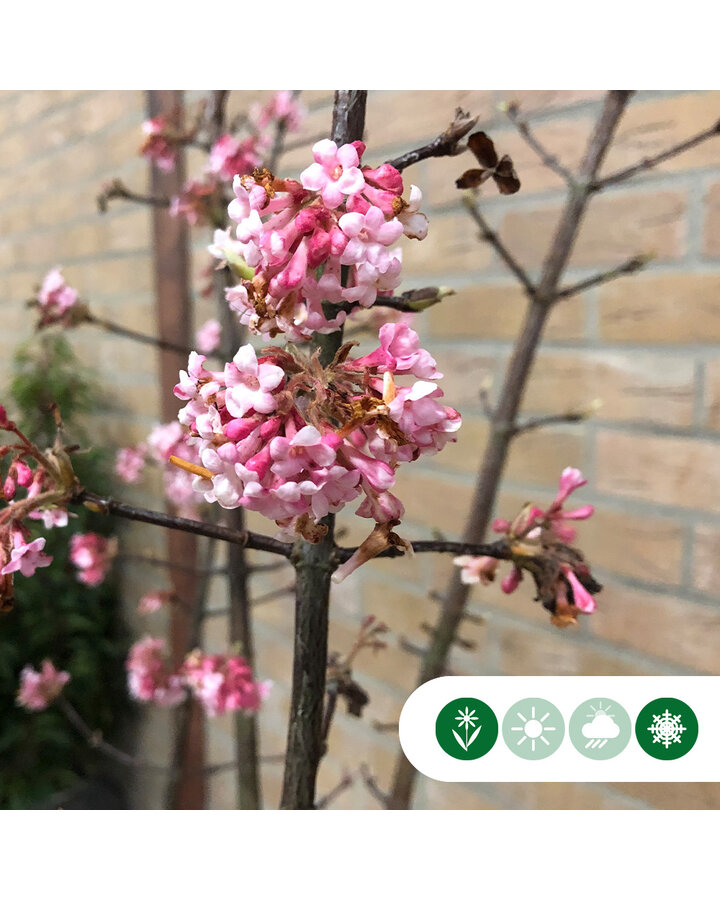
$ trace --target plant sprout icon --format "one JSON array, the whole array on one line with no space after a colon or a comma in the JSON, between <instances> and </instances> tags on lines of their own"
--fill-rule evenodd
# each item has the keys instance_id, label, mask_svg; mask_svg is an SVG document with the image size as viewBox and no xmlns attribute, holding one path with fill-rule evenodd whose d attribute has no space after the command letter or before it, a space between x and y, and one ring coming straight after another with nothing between
<instances>
[{"instance_id":1,"label":"plant sprout icon","mask_svg":"<svg viewBox=\"0 0 720 900\"><path fill-rule=\"evenodd\" d=\"M557 727L544 725L545 720L550 716L551 712L547 712L538 719L536 716L536 708L533 704L529 718L525 717L521 712L517 711L516 715L521 719L524 724L519 726L512 726L509 730L523 732L522 736L517 743L517 747L523 745L527 740L531 740L531 749L534 753L536 749L536 743L538 740L550 747L550 742L544 737L544 732L555 732Z\"/></svg>"},{"instance_id":2,"label":"plant sprout icon","mask_svg":"<svg viewBox=\"0 0 720 900\"><path fill-rule=\"evenodd\" d=\"M479 725L469 737L469 728L474 726L478 719L476 715L476 710L469 711L469 707L467 705L463 714L462 709L458 709L458 716L455 717L458 722L461 729L464 724L465 734L464 740L458 732L453 729L453 733L457 741L464 750L467 751L480 732L482 725Z\"/></svg>"},{"instance_id":3,"label":"plant sprout icon","mask_svg":"<svg viewBox=\"0 0 720 900\"><path fill-rule=\"evenodd\" d=\"M593 720L582 727L582 736L589 739L584 749L599 749L605 746L608 741L619 736L620 728L614 721L614 714L609 714L610 704L604 710L600 701L597 709L591 705L592 712L586 715Z\"/></svg>"}]
</instances>

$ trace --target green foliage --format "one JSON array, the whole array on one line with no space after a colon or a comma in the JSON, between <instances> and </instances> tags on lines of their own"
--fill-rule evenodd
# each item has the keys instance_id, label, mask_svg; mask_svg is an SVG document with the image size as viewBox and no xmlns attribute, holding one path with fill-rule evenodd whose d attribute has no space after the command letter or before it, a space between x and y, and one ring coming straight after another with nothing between
<instances>
[{"instance_id":1,"label":"green foliage","mask_svg":"<svg viewBox=\"0 0 720 900\"><path fill-rule=\"evenodd\" d=\"M38 571L32 578L15 577L16 609L0 618L0 808L26 808L46 804L52 794L91 776L104 762L76 732L56 707L36 714L17 707L15 700L20 671L27 663L37 667L46 657L73 676L64 693L88 724L111 740L129 709L125 686L124 657L128 641L123 629L116 586L111 577L95 589L79 583L68 557L71 533L92 530L109 536L115 524L79 507L67 528L47 530L38 522L33 535L46 537L45 551L54 557L52 565ZM98 400L91 373L82 369L64 337L44 334L18 350L11 392L15 408L9 411L29 437L41 446L53 443L55 429L50 404L56 403L63 417L68 438L84 444L80 418L97 408ZM106 487L109 477L106 453L95 451L73 455L74 467L83 484Z\"/></svg>"}]
</instances>

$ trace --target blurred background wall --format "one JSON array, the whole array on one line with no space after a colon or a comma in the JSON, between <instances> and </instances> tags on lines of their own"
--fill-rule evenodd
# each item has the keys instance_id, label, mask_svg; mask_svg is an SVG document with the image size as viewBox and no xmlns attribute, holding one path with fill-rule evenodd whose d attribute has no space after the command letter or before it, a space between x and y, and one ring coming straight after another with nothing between
<instances>
[{"instance_id":1,"label":"blurred background wall","mask_svg":"<svg viewBox=\"0 0 720 900\"><path fill-rule=\"evenodd\" d=\"M455 650L451 663L455 674L720 674L720 269L720 144L717 138L595 199L572 257L569 281L594 273L644 251L655 256L647 270L570 299L554 311L523 407L528 414L558 413L603 402L589 422L541 429L516 440L497 511L509 518L525 500L551 500L562 467L579 466L590 480L580 499L597 505L596 517L581 526L580 543L605 587L597 613L572 630L557 631L531 599L530 587L506 598L496 587L474 589L469 620L460 635L473 646ZM33 328L24 303L47 270L56 264L97 313L144 332L155 329L150 211L117 202L101 217L94 202L102 183L116 176L143 192L148 184L148 165L137 154L146 105L143 92L23 92L0 94L0 386L8 382L11 351ZM460 537L486 432L478 388L489 377L498 385L524 310L522 294L461 207L454 181L472 162L464 157L425 161L407 171L405 180L421 187L430 224L428 239L404 244L405 288L449 284L458 294L417 318L417 328L444 375L445 396L465 417L458 443L400 473L397 492L408 510L402 533L409 538ZM491 186L482 196L484 214L530 271L539 269L564 197L561 180L534 157L497 105L516 100L547 148L575 167L600 107L602 92L584 91L371 91L368 103L366 162L376 164L439 134L459 105L478 116L502 153L511 153L523 186L519 194L501 198ZM448 583L452 559L427 555L411 561L375 561L337 588L332 604L331 650L348 651L363 617L374 613L392 628L388 650L359 658L355 675L372 697L362 721L338 713L320 778L320 794L363 761L386 788L399 745L393 724L418 675L413 646L421 646L439 608L430 595ZM718 807L720 791L717 785L448 785L420 779L416 806L428 808ZM97 369L108 407L95 424L96 439L123 446L140 441L160 417L156 353L88 329L71 335L78 353ZM720 118L720 92L640 92L624 115L604 172L631 164L707 127ZM276 684L261 718L263 755L283 752L291 666L292 600L290 594L257 607L258 674ZM311 90L300 98L309 111L300 135L311 141L329 131L332 92ZM125 564L122 573L129 611L149 586L164 586L160 572ZM126 527L125 550L164 555L165 535L148 526ZM210 762L225 762L232 749L230 722L217 719L208 725ZM152 711L142 752L160 759L167 753L167 720ZM233 806L234 778L228 771L210 779L208 806ZM205 624L208 650L227 650L227 622L217 614ZM270 762L263 767L266 805L277 806L282 766ZM375 807L376 802L359 782L333 804L340 808ZM160 508L158 480L124 490L128 499ZM287 152L279 174L297 176L310 160L309 148ZM208 261L205 235L195 231L194 290ZM137 788L138 805L156 805L162 792L148 776ZM366 521L343 515L347 544L365 537ZM258 593L289 584L289 569L257 580ZM236 113L267 94L235 91L229 106ZM214 314L210 301L197 297L197 323ZM202 162L189 151L186 170L192 175ZM272 531L253 517L254 530ZM211 602L223 606L219 587ZM202 95L189 92L190 108Z\"/></svg>"}]
</instances>

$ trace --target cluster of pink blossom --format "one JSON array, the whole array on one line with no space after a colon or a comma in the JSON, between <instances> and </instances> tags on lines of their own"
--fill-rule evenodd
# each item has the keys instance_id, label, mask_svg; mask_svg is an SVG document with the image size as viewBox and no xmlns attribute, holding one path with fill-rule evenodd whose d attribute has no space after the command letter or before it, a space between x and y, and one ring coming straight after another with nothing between
<instances>
[{"instance_id":1,"label":"cluster of pink blossom","mask_svg":"<svg viewBox=\"0 0 720 900\"><path fill-rule=\"evenodd\" d=\"M78 303L78 291L67 284L59 268L53 268L45 276L35 298L35 303L40 312L39 328L58 323L65 325L72 324L73 314L74 309Z\"/></svg>"},{"instance_id":2,"label":"cluster of pink blossom","mask_svg":"<svg viewBox=\"0 0 720 900\"><path fill-rule=\"evenodd\" d=\"M178 421L157 425L152 431L146 441L137 446L123 448L117 452L115 463L115 472L125 483L134 483L138 481L148 461L163 465L163 483L166 496L179 514L188 517L197 516L198 494L193 490L192 479L187 472L166 464L172 456L177 456L193 462L199 462L195 443L190 441L190 436Z\"/></svg>"},{"instance_id":3,"label":"cluster of pink blossom","mask_svg":"<svg viewBox=\"0 0 720 900\"><path fill-rule=\"evenodd\" d=\"M35 712L44 710L59 696L64 687L70 680L71 676L66 672L57 670L51 661L46 659L42 663L41 670L37 671L30 666L25 666L20 675L20 685L17 698L18 705Z\"/></svg>"},{"instance_id":4,"label":"cluster of pink blossom","mask_svg":"<svg viewBox=\"0 0 720 900\"><path fill-rule=\"evenodd\" d=\"M462 424L458 412L441 404L442 392L435 382L441 377L430 354L419 347L418 335L405 323L389 323L380 329L380 346L370 355L357 359L349 358L351 344L345 346L330 366L324 369L302 354L270 348L259 358L251 345L242 346L222 371L208 371L205 357L193 352L174 394L187 402L178 416L196 446L203 472L194 478L195 489L225 508L245 507L276 521L285 540L292 540L299 534L310 540L318 540L317 524L325 515L364 495L356 514L384 523L400 521L404 512L402 502L390 492L398 465L441 450ZM410 377L410 385L396 384L395 378Z\"/></svg>"},{"instance_id":5,"label":"cluster of pink blossom","mask_svg":"<svg viewBox=\"0 0 720 900\"><path fill-rule=\"evenodd\" d=\"M169 211L170 215L177 217L183 216L191 226L208 224L212 217L212 204L216 189L216 184L193 179L184 186L181 194L171 197Z\"/></svg>"},{"instance_id":6,"label":"cluster of pink blossom","mask_svg":"<svg viewBox=\"0 0 720 900\"><path fill-rule=\"evenodd\" d=\"M126 659L126 667L128 674L128 686L131 697L144 702L153 702L160 706L168 707L177 705L183 701L186 695L184 678L181 674L172 671L165 657L165 643L163 639L146 636L133 644Z\"/></svg>"},{"instance_id":7,"label":"cluster of pink blossom","mask_svg":"<svg viewBox=\"0 0 720 900\"><path fill-rule=\"evenodd\" d=\"M146 636L138 641L131 647L126 663L130 693L135 699L145 702L153 702L161 706L173 706L183 701L189 691L202 705L208 715L212 716L238 710L254 712L259 709L270 688L269 682L255 682L251 668L242 656L223 654L204 654L198 649L189 654L178 670L173 670L165 656L165 643L163 639Z\"/></svg>"},{"instance_id":8,"label":"cluster of pink blossom","mask_svg":"<svg viewBox=\"0 0 720 900\"><path fill-rule=\"evenodd\" d=\"M205 654L197 649L187 657L181 670L193 695L203 706L208 716L213 717L217 715L238 710L249 712L258 711L271 686L269 682L258 682L254 680L252 670L244 658L235 655L217 654Z\"/></svg>"},{"instance_id":9,"label":"cluster of pink blossom","mask_svg":"<svg viewBox=\"0 0 720 900\"><path fill-rule=\"evenodd\" d=\"M100 585L104 580L117 553L118 546L116 538L108 538L93 532L73 534L70 540L70 559L77 570L76 576L78 581L88 586L94 587Z\"/></svg>"},{"instance_id":10,"label":"cluster of pink blossom","mask_svg":"<svg viewBox=\"0 0 720 900\"><path fill-rule=\"evenodd\" d=\"M365 146L360 140L339 147L331 140L323 140L313 145L314 162L301 173L300 180L280 179L264 169L234 179L235 198L227 210L237 224L236 235L245 262L255 273L227 291L228 302L252 332L272 337L283 331L290 340L308 340L314 332L325 333L339 329L347 316L344 308L326 312L334 303L370 308L379 294L388 294L400 283L402 252L391 246L403 235L423 240L427 232L427 218L418 211L422 193L413 185L408 202L402 200L403 182L400 173L387 163L374 169L360 165Z\"/></svg>"},{"instance_id":11,"label":"cluster of pink blossom","mask_svg":"<svg viewBox=\"0 0 720 900\"><path fill-rule=\"evenodd\" d=\"M144 142L140 149L140 153L154 162L157 167L163 171L168 172L174 169L177 159L179 137L176 126L170 123L169 118L163 115L159 115L142 123L142 130L146 137Z\"/></svg>"},{"instance_id":12,"label":"cluster of pink blossom","mask_svg":"<svg viewBox=\"0 0 720 900\"><path fill-rule=\"evenodd\" d=\"M493 531L506 535L511 545L522 544L531 552L536 548L552 551L552 545L556 544L565 548L576 539L576 530L564 523L590 518L594 511L593 505L585 505L573 510L566 510L562 507L573 492L588 483L581 471L568 466L561 474L558 493L546 511L528 503L512 522L497 518L492 524ZM573 623L578 612L590 614L596 610L596 600L577 575L589 575L589 570L573 556L568 555L566 560L559 560L552 613L554 624L565 625ZM486 585L494 581L501 560L486 556L458 556L453 562L462 568L461 579L466 584L480 583ZM516 590L523 578L522 568L514 563L512 570L500 583L502 591L509 594Z\"/></svg>"},{"instance_id":13,"label":"cluster of pink blossom","mask_svg":"<svg viewBox=\"0 0 720 900\"><path fill-rule=\"evenodd\" d=\"M219 347L221 338L221 324L215 319L209 319L196 331L195 338L195 345L200 353L207 354L211 354Z\"/></svg>"}]
</instances>

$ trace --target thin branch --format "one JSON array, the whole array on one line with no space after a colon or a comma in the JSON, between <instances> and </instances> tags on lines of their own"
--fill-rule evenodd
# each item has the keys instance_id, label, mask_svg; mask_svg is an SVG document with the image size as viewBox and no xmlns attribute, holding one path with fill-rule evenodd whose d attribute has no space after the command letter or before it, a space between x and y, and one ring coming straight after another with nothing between
<instances>
[{"instance_id":1,"label":"thin branch","mask_svg":"<svg viewBox=\"0 0 720 900\"><path fill-rule=\"evenodd\" d=\"M508 542L504 538L490 543L462 542L440 540L412 541L411 545L414 553L450 553L456 555L487 556L502 560L509 560L513 558ZM351 548L336 547L336 556L339 561L343 562L350 558L359 548L355 547ZM399 547L391 547L378 554L377 558L392 558L405 555Z\"/></svg>"},{"instance_id":2,"label":"thin branch","mask_svg":"<svg viewBox=\"0 0 720 900\"><path fill-rule=\"evenodd\" d=\"M82 503L92 510L101 513L115 515L119 517L204 536L253 549L274 553L290 559L292 545L253 532L239 531L215 524L175 516L130 505L109 497L103 497L83 489L73 500Z\"/></svg>"},{"instance_id":3,"label":"thin branch","mask_svg":"<svg viewBox=\"0 0 720 900\"><path fill-rule=\"evenodd\" d=\"M641 270L651 261L652 256L648 254L641 254L632 257L623 263L612 269L588 278L566 288L558 290L554 295L553 300L563 300L624 275L632 274Z\"/></svg>"},{"instance_id":4,"label":"thin branch","mask_svg":"<svg viewBox=\"0 0 720 900\"><path fill-rule=\"evenodd\" d=\"M548 426L559 424L573 424L582 422L587 420L594 410L592 409L569 411L563 413L531 418L523 422L516 424L511 430L512 437L534 430Z\"/></svg>"},{"instance_id":5,"label":"thin branch","mask_svg":"<svg viewBox=\"0 0 720 900\"><path fill-rule=\"evenodd\" d=\"M708 139L720 134L720 119L714 125L692 137L669 148L653 157L647 157L635 164L603 178L593 180L590 186L591 191L596 192L630 179L641 172L645 171L698 145Z\"/></svg>"},{"instance_id":6,"label":"thin branch","mask_svg":"<svg viewBox=\"0 0 720 900\"><path fill-rule=\"evenodd\" d=\"M383 808L390 808L390 797L380 789L375 778L370 772L366 764L361 764L359 773L363 781L370 794L380 803Z\"/></svg>"},{"instance_id":7,"label":"thin branch","mask_svg":"<svg viewBox=\"0 0 720 900\"><path fill-rule=\"evenodd\" d=\"M98 317L92 313L88 312L83 321L89 324L97 326L110 333L129 338L137 342L157 347L158 349L171 351L187 356L192 352L192 348L179 345L156 336L147 335Z\"/></svg>"},{"instance_id":8,"label":"thin branch","mask_svg":"<svg viewBox=\"0 0 720 900\"><path fill-rule=\"evenodd\" d=\"M506 115L515 126L522 137L540 159L545 166L554 172L560 177L571 187L576 186L576 180L572 172L562 165L557 157L549 152L534 135L530 129L528 122L520 116L520 109L517 103L508 103L505 108Z\"/></svg>"},{"instance_id":9,"label":"thin branch","mask_svg":"<svg viewBox=\"0 0 720 900\"><path fill-rule=\"evenodd\" d=\"M276 124L275 133L272 149L268 160L267 167L271 172L275 172L281 156L285 149L285 140L287 133L287 118L286 116L279 119ZM292 92L292 100L296 101L302 91L296 90Z\"/></svg>"},{"instance_id":10,"label":"thin branch","mask_svg":"<svg viewBox=\"0 0 720 900\"><path fill-rule=\"evenodd\" d=\"M427 158L459 155L467 148L458 144L471 131L478 121L478 117L472 117L460 108L456 108L454 119L446 129L432 141L424 146L410 151L387 162L400 172L409 166Z\"/></svg>"},{"instance_id":11,"label":"thin branch","mask_svg":"<svg viewBox=\"0 0 720 900\"><path fill-rule=\"evenodd\" d=\"M354 784L354 779L350 774L345 774L339 783L325 795L316 802L315 807L317 810L326 808L327 806Z\"/></svg>"},{"instance_id":12,"label":"thin branch","mask_svg":"<svg viewBox=\"0 0 720 900\"><path fill-rule=\"evenodd\" d=\"M492 246L510 270L520 282L529 298L534 298L537 292L537 288L530 278L525 270L510 252L501 240L497 233L493 231L481 213L472 194L468 192L463 195L462 202L475 222L481 228L481 237Z\"/></svg>"},{"instance_id":13,"label":"thin branch","mask_svg":"<svg viewBox=\"0 0 720 900\"><path fill-rule=\"evenodd\" d=\"M102 191L97 197L97 202L98 208L101 213L107 212L110 200L115 199L120 199L144 205L161 208L169 208L171 199L165 196L153 195L144 195L133 191L126 186L122 180L116 178L104 187Z\"/></svg>"}]
</instances>

